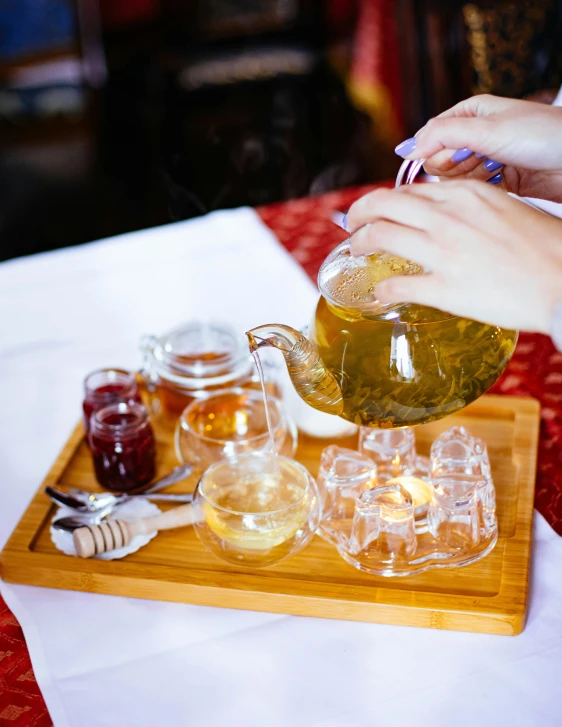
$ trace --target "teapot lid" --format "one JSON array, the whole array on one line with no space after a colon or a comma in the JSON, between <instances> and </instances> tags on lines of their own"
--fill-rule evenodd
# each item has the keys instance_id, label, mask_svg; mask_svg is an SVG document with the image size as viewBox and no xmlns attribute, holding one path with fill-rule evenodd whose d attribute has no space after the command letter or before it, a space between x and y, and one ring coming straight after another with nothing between
<instances>
[{"instance_id":1,"label":"teapot lid","mask_svg":"<svg viewBox=\"0 0 562 727\"><path fill-rule=\"evenodd\" d=\"M349 312L354 310L395 319L398 315L398 309L403 308L404 303L394 304L383 304L376 297L376 285L386 279L395 276L423 274L424 270L420 265L395 255L385 252L380 252L358 257L351 256L349 239L340 244L326 259L319 270L318 286L323 297L330 303ZM399 170L395 184L396 189L404 184L412 184L423 166L424 160L405 160Z\"/></svg>"},{"instance_id":2,"label":"teapot lid","mask_svg":"<svg viewBox=\"0 0 562 727\"><path fill-rule=\"evenodd\" d=\"M320 269L318 279L319 290L325 299L337 307L350 311L355 310L395 318L397 310L405 304L384 304L377 299L376 288L378 283L390 277L401 275L417 275L423 273L423 268L416 263L386 252L379 252L364 256L354 257L351 253L349 239L338 246L326 259Z\"/></svg>"}]
</instances>

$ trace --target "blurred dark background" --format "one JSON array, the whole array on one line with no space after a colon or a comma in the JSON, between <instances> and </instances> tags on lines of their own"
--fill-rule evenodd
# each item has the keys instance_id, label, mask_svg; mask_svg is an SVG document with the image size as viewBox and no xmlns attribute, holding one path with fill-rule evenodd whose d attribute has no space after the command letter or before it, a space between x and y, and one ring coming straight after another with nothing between
<instances>
[{"instance_id":1,"label":"blurred dark background","mask_svg":"<svg viewBox=\"0 0 562 727\"><path fill-rule=\"evenodd\" d=\"M0 0L0 260L195 216L219 208L263 204L393 177L400 161L393 155L393 145L416 131L430 117L471 94L485 92L550 101L562 82L562 0L343 0Z\"/></svg>"}]
</instances>

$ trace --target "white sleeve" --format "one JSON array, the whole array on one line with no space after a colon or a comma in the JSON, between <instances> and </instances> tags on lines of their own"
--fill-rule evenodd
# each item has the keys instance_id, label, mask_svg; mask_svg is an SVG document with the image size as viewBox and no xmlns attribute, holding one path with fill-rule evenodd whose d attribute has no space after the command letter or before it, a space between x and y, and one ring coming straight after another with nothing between
<instances>
[{"instance_id":1,"label":"white sleeve","mask_svg":"<svg viewBox=\"0 0 562 727\"><path fill-rule=\"evenodd\" d=\"M551 215L562 218L562 203L557 203L549 201L536 199L529 199L533 204ZM561 86L557 95L552 104L554 106L562 106L562 86ZM530 198L521 198L524 200Z\"/></svg>"}]
</instances>

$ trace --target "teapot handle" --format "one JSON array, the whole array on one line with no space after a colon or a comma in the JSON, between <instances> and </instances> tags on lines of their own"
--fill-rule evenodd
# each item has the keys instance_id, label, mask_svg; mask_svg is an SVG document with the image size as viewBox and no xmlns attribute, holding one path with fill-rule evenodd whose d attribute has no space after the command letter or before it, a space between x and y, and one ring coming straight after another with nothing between
<instances>
[{"instance_id":1,"label":"teapot handle","mask_svg":"<svg viewBox=\"0 0 562 727\"><path fill-rule=\"evenodd\" d=\"M412 184L423 166L425 159L418 160L405 160L400 167L396 178L395 189L406 184Z\"/></svg>"}]
</instances>

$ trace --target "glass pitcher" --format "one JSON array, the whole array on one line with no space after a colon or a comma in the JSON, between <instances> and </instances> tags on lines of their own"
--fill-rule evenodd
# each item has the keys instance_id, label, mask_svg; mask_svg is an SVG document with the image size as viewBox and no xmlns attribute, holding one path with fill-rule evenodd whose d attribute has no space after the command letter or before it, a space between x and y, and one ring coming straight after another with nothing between
<instances>
[{"instance_id":1,"label":"glass pitcher","mask_svg":"<svg viewBox=\"0 0 562 727\"><path fill-rule=\"evenodd\" d=\"M379 428L402 428L438 420L463 408L485 393L500 376L512 355L517 341L517 332L459 317L431 308L414 304L382 304L377 300L376 287L382 280L397 275L416 275L424 272L417 264L384 252L353 258L348 240L335 249L321 266L318 279L320 297L307 338L292 328L279 324L259 326L248 332L250 348L256 350L263 346L273 346L283 354L292 383L301 398L316 409L339 416L359 426ZM405 177L410 183L421 166L418 162L412 168L405 162L398 176L397 187Z\"/></svg>"}]
</instances>

